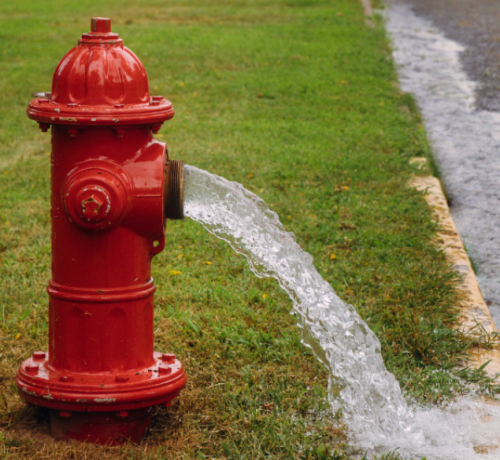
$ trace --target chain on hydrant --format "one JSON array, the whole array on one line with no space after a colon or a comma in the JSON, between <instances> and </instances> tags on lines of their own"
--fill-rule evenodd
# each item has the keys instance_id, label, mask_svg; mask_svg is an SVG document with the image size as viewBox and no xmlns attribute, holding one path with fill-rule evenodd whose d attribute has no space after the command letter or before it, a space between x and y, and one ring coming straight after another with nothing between
<instances>
[{"instance_id":1,"label":"chain on hydrant","mask_svg":"<svg viewBox=\"0 0 500 460\"><path fill-rule=\"evenodd\" d=\"M27 109L28 117L37 121L42 131L52 130L51 176L52 258L52 278L49 283L49 347L47 352L37 351L20 366L16 381L21 395L29 403L50 409L51 432L54 436L98 443L111 444L140 440L150 427L150 411L153 406L170 404L186 384L186 374L180 361L172 354L155 352L153 348L153 295L156 288L151 277L151 259L164 249L166 220L183 218L184 162L169 160L165 144L155 140L153 136L175 114L172 104L161 96L150 96L148 78L142 63L111 30L109 18L92 18L91 32L83 34L76 47L68 52L55 71L51 93L38 93Z\"/></svg>"}]
</instances>

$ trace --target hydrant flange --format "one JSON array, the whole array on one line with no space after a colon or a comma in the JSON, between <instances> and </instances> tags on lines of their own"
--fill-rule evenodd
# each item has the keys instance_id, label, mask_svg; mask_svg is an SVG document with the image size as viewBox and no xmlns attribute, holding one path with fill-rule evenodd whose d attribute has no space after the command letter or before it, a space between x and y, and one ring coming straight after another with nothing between
<instances>
[{"instance_id":1,"label":"hydrant flange","mask_svg":"<svg viewBox=\"0 0 500 460\"><path fill-rule=\"evenodd\" d=\"M99 375L88 373L55 370L50 364L48 353L43 359L30 358L24 362L18 373L17 382L25 400L36 405L41 405L62 411L106 412L113 411L132 410L159 405L167 404L178 395L185 383L186 379L183 367L179 360L174 358L168 362L163 362L161 353L155 352L153 365L137 372L105 373ZM47 400L48 404L40 404L40 399Z\"/></svg>"}]
</instances>

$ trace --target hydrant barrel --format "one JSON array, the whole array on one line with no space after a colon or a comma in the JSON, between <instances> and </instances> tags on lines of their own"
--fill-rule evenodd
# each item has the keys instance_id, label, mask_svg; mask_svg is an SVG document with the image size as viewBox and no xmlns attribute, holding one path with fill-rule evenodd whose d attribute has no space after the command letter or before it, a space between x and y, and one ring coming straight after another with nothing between
<instances>
[{"instance_id":1,"label":"hydrant barrel","mask_svg":"<svg viewBox=\"0 0 500 460\"><path fill-rule=\"evenodd\" d=\"M43 132L51 128L52 142L51 167L52 275L49 285L49 352L36 352L20 366L16 380L21 395L27 402L49 408L51 412L51 432L57 437L107 444L117 444L131 440L137 443L150 427L150 407L157 405L169 405L186 384L186 374L180 361L173 355L154 351L153 318L155 284L151 276L151 259L164 249L166 218L182 218L183 163L169 160L165 144L155 140L153 135L174 115L172 104L160 96L150 96L147 75L141 62L112 30L108 18L92 18L90 32L83 35L77 46L68 52L55 71L51 93L40 93L29 105L27 115L38 122Z\"/></svg>"}]
</instances>

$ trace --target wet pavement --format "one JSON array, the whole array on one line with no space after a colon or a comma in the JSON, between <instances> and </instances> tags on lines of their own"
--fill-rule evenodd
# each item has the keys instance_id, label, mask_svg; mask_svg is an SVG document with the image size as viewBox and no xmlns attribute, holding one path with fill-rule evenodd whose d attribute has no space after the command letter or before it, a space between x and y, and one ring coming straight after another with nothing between
<instances>
[{"instance_id":1,"label":"wet pavement","mask_svg":"<svg viewBox=\"0 0 500 460\"><path fill-rule=\"evenodd\" d=\"M392 0L396 4L407 4L417 16L429 20L431 24L443 32L446 37L463 45L465 49L460 56L462 66L469 78L478 82L476 108L484 110L500 111L500 0Z\"/></svg>"},{"instance_id":2,"label":"wet pavement","mask_svg":"<svg viewBox=\"0 0 500 460\"><path fill-rule=\"evenodd\" d=\"M500 326L500 91L500 42L495 41L496 33L500 34L500 1L430 0L393 0L386 10L387 28L393 39L394 57L397 64L402 90L414 94L421 110L435 157L451 203L450 209L458 230L478 271L478 279L485 299L489 306L496 324Z\"/></svg>"}]
</instances>

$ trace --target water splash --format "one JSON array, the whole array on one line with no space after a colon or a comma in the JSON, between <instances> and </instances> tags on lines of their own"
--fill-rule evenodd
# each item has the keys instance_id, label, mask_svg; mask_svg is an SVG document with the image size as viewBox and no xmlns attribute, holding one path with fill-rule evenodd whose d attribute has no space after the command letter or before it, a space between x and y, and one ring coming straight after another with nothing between
<instances>
[{"instance_id":1,"label":"water splash","mask_svg":"<svg viewBox=\"0 0 500 460\"><path fill-rule=\"evenodd\" d=\"M264 201L240 185L191 166L185 166L188 174L185 199L185 215L202 224L211 233L230 244L236 251L246 257L252 271L259 277L275 277L293 301L293 310L302 333L302 341L329 370L328 396L334 414L341 407L355 443L363 448L389 450L397 448L404 457L415 455L454 460L490 459L499 458L499 450L494 456L477 454L478 445L486 451L500 445L500 407L482 404L471 398L452 403L445 409L409 409L395 377L385 369L379 340L357 313L354 307L343 302L315 269L312 257L300 248L293 234L286 231L275 212L269 210Z\"/></svg>"}]
</instances>

